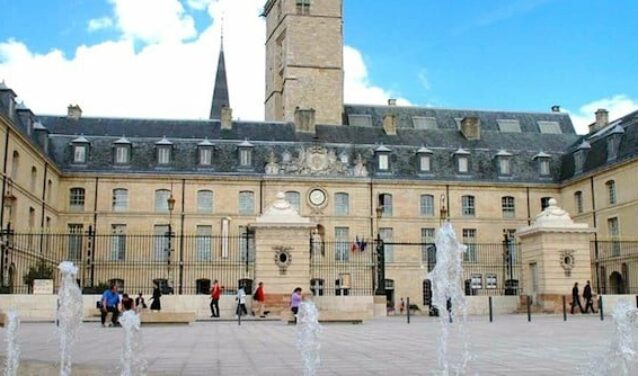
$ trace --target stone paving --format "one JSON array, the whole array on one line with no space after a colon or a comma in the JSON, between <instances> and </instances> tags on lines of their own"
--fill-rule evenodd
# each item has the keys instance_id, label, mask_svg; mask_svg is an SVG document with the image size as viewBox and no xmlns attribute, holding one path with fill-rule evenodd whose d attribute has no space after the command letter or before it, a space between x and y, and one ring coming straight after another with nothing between
<instances>
[{"instance_id":1,"label":"stone paving","mask_svg":"<svg viewBox=\"0 0 638 376\"><path fill-rule=\"evenodd\" d=\"M300 357L295 346L297 327L279 322L259 322L249 321L240 326L232 322L197 322L190 326L157 326L143 327L144 358L148 360L148 374L154 375L303 375ZM608 347L613 329L611 317L602 322L597 315L570 315L567 322L562 322L562 316L535 316L530 324L525 315L496 316L494 323L488 323L486 317L471 317L467 325L469 332L473 358L469 366L469 375L579 375L590 360L601 356ZM414 317L411 324L406 324L404 317L387 317L359 325L343 324L323 324L320 375L436 375L438 337L441 330L436 318ZM73 354L75 375L110 375L117 374L123 331L119 328L102 328L96 323L83 323ZM21 374L56 375L53 365L58 359L55 325L49 323L22 323L20 330L23 366ZM0 354L4 354L6 344L2 341ZM459 342L453 340L453 347L458 348ZM5 329L1 329L0 335L5 336Z\"/></svg>"}]
</instances>

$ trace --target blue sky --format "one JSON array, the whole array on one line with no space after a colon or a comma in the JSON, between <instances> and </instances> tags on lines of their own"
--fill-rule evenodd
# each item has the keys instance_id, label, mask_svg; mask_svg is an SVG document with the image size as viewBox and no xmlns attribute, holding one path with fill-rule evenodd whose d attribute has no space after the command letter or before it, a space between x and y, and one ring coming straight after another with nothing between
<instances>
[{"instance_id":1,"label":"blue sky","mask_svg":"<svg viewBox=\"0 0 638 376\"><path fill-rule=\"evenodd\" d=\"M381 102L391 95L414 105L463 108L546 111L556 103L571 113L575 123L581 126L592 118L596 107L609 107L613 118L638 107L638 55L635 16L638 12L638 2L625 0L611 2L579 0L458 0L453 2L414 0L344 0L344 27L346 50L346 102ZM63 113L66 102L80 103L90 114L104 116L206 117L217 53L221 14L225 15L226 44L232 105L238 117L260 118L263 108L263 37L263 22L257 13L265 0L137 0L137 6L129 0L0 0L0 75L36 112ZM156 91L168 87L179 94L182 110L164 111ZM130 98L119 98L123 92L131 93Z\"/></svg>"}]
</instances>

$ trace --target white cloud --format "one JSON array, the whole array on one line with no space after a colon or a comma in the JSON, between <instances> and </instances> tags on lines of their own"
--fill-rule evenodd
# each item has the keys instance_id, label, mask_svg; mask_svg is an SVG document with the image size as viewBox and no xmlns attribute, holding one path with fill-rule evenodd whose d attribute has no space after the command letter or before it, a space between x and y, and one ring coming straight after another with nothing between
<instances>
[{"instance_id":1,"label":"white cloud","mask_svg":"<svg viewBox=\"0 0 638 376\"><path fill-rule=\"evenodd\" d=\"M13 40L0 43L0 76L36 114L64 114L69 104L80 104L86 116L136 117L187 119L208 118L210 107L220 39L220 18L224 16L224 42L231 103L235 117L245 120L262 120L264 116L264 101L265 21L259 15L265 0L209 0L207 11L214 23L198 35L192 28L192 19L180 4L178 0L109 0L114 4L115 12L114 24L121 32L121 38L92 45L80 45L72 56L65 56L59 49L43 54L34 53L23 43ZM354 48L345 46L344 50L345 78L345 98L347 103L385 104L388 98L397 97L395 93L372 84L361 53ZM405 98L399 98L398 103L404 105L410 104ZM156 9L149 14L150 1Z\"/></svg>"},{"instance_id":2,"label":"white cloud","mask_svg":"<svg viewBox=\"0 0 638 376\"><path fill-rule=\"evenodd\" d=\"M370 82L368 72L361 52L354 48L349 46L344 46L344 68L345 72L344 83L344 92L345 102L349 104L386 104L389 98L396 98L398 105L410 105L410 103L406 98L399 97L393 92L374 85Z\"/></svg>"},{"instance_id":3,"label":"white cloud","mask_svg":"<svg viewBox=\"0 0 638 376\"><path fill-rule=\"evenodd\" d=\"M87 31L92 32L98 31L100 30L109 28L113 26L113 21L111 18L107 17L101 17L103 18L98 18L89 20L87 27Z\"/></svg>"},{"instance_id":4,"label":"white cloud","mask_svg":"<svg viewBox=\"0 0 638 376\"><path fill-rule=\"evenodd\" d=\"M207 9L210 4L216 0L188 0L187 3L190 8L197 10L202 10Z\"/></svg>"},{"instance_id":5,"label":"white cloud","mask_svg":"<svg viewBox=\"0 0 638 376\"><path fill-rule=\"evenodd\" d=\"M612 121L638 109L638 99L631 98L624 94L619 94L614 96L595 100L583 105L576 111L572 111L566 110L570 115L576 129L577 133L582 134L588 133L588 125L595 121L595 112L599 109L605 109L609 111L609 120Z\"/></svg>"}]
</instances>

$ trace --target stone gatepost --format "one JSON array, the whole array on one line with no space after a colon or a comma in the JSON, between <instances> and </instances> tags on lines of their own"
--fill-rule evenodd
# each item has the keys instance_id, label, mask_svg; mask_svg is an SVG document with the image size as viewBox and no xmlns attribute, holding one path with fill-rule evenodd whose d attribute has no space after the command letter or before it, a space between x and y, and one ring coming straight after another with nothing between
<instances>
[{"instance_id":1,"label":"stone gatepost","mask_svg":"<svg viewBox=\"0 0 638 376\"><path fill-rule=\"evenodd\" d=\"M277 193L277 198L256 221L249 226L254 229L256 250L255 275L254 286L263 281L266 294L266 309L276 313L287 310L290 296L294 288L301 287L304 292L309 292L310 276L310 231L315 226L308 218L300 216L286 199L284 192Z\"/></svg>"},{"instance_id":2,"label":"stone gatepost","mask_svg":"<svg viewBox=\"0 0 638 376\"><path fill-rule=\"evenodd\" d=\"M549 199L549 206L534 219L531 225L518 230L515 235L521 240L523 295L530 295L536 309L540 308L544 312L562 312L562 296L568 296L567 308L570 309L571 293L575 282L579 282L579 291L581 295L586 282L592 278L590 247L590 236L596 229L589 228L587 224L574 223L566 211L558 207L555 199Z\"/></svg>"}]
</instances>

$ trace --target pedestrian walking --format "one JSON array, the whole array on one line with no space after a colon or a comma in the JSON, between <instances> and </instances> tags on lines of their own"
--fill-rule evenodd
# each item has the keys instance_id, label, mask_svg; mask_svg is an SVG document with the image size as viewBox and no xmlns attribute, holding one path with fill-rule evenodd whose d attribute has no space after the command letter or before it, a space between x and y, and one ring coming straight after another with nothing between
<instances>
[{"instance_id":1,"label":"pedestrian walking","mask_svg":"<svg viewBox=\"0 0 638 376\"><path fill-rule=\"evenodd\" d=\"M134 300L131 298L130 298L128 294L123 294L121 302L122 310L122 312L128 311L133 309L134 305Z\"/></svg>"},{"instance_id":2,"label":"pedestrian walking","mask_svg":"<svg viewBox=\"0 0 638 376\"><path fill-rule=\"evenodd\" d=\"M236 311L237 316L245 315L249 314L248 313L246 306L246 294L243 286L238 289L238 290L236 298L237 303L238 303Z\"/></svg>"},{"instance_id":3,"label":"pedestrian walking","mask_svg":"<svg viewBox=\"0 0 638 376\"><path fill-rule=\"evenodd\" d=\"M210 298L211 300L210 305L211 313L211 317L215 318L216 317L220 317L219 308L219 301L222 289L219 284L218 280L214 280L213 285L211 289L211 294Z\"/></svg>"},{"instance_id":4,"label":"pedestrian walking","mask_svg":"<svg viewBox=\"0 0 638 376\"><path fill-rule=\"evenodd\" d=\"M403 315L405 308L405 302L403 298L401 296L399 305L400 315Z\"/></svg>"},{"instance_id":5,"label":"pedestrian walking","mask_svg":"<svg viewBox=\"0 0 638 376\"><path fill-rule=\"evenodd\" d=\"M253 316L259 315L260 318L265 318L265 293L263 285L263 282L259 282L258 287L255 292L253 296L253 305L251 308Z\"/></svg>"},{"instance_id":6,"label":"pedestrian walking","mask_svg":"<svg viewBox=\"0 0 638 376\"><path fill-rule=\"evenodd\" d=\"M290 306L291 310L294 315L294 318L296 324L297 322L297 316L299 309L299 307L302 301L302 288L298 287L293 290L292 296L291 294Z\"/></svg>"},{"instance_id":7,"label":"pedestrian walking","mask_svg":"<svg viewBox=\"0 0 638 376\"><path fill-rule=\"evenodd\" d=\"M159 287L159 283L156 281L154 281L154 286L153 293L151 298L152 302L150 308L151 311L161 311L161 303L160 299L162 295Z\"/></svg>"},{"instance_id":8,"label":"pedestrian walking","mask_svg":"<svg viewBox=\"0 0 638 376\"><path fill-rule=\"evenodd\" d=\"M586 305L585 308L585 312L586 314L589 310L590 307L593 314L598 313L594 310L593 301L593 297L591 288L590 281L588 280L585 287L584 288L583 293L583 297L585 300Z\"/></svg>"},{"instance_id":9,"label":"pedestrian walking","mask_svg":"<svg viewBox=\"0 0 638 376\"><path fill-rule=\"evenodd\" d=\"M576 282L572 290L571 314L574 314L574 309L576 305L577 305L580 310L581 313L585 313L582 307L580 302L579 295L578 282Z\"/></svg>"},{"instance_id":10,"label":"pedestrian walking","mask_svg":"<svg viewBox=\"0 0 638 376\"><path fill-rule=\"evenodd\" d=\"M138 314L139 313L142 311L142 310L147 308L147 304L146 306L145 300L141 291L138 294L138 295L135 300L135 308Z\"/></svg>"},{"instance_id":11,"label":"pedestrian walking","mask_svg":"<svg viewBox=\"0 0 638 376\"><path fill-rule=\"evenodd\" d=\"M112 312L112 317L110 326L117 326L118 322L119 308L120 298L116 288L116 284L111 284L110 288L104 291L102 295L100 310L101 308L101 321L102 327L105 327L107 313Z\"/></svg>"}]
</instances>

